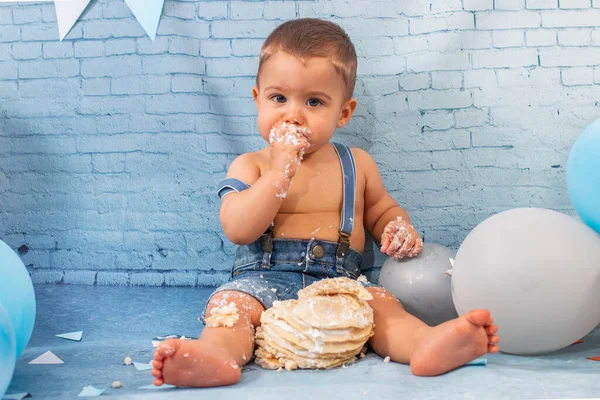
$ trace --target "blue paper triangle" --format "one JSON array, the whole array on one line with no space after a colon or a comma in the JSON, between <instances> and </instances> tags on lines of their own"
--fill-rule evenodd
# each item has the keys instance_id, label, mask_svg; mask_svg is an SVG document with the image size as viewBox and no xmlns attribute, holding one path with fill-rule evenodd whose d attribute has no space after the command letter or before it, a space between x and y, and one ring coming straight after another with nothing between
<instances>
[{"instance_id":1,"label":"blue paper triangle","mask_svg":"<svg viewBox=\"0 0 600 400\"><path fill-rule=\"evenodd\" d=\"M21 400L25 398L29 398L32 397L30 393L24 392L20 393L7 394L2 397L2 400Z\"/></svg>"},{"instance_id":2,"label":"blue paper triangle","mask_svg":"<svg viewBox=\"0 0 600 400\"><path fill-rule=\"evenodd\" d=\"M66 339L74 341L80 341L82 337L83 331L79 331L77 332L72 332L68 333L60 334L55 335L55 336Z\"/></svg>"},{"instance_id":3,"label":"blue paper triangle","mask_svg":"<svg viewBox=\"0 0 600 400\"><path fill-rule=\"evenodd\" d=\"M137 362L134 361L133 363L136 369L139 371L152 369L153 368L150 364Z\"/></svg>"},{"instance_id":4,"label":"blue paper triangle","mask_svg":"<svg viewBox=\"0 0 600 400\"><path fill-rule=\"evenodd\" d=\"M484 366L487 365L487 358L477 358L465 364L466 365L480 365Z\"/></svg>"},{"instance_id":5,"label":"blue paper triangle","mask_svg":"<svg viewBox=\"0 0 600 400\"><path fill-rule=\"evenodd\" d=\"M148 385L144 386L138 388L140 389L155 390L168 389L174 388L177 386L166 384L164 384L160 386L156 386L151 384L152 385Z\"/></svg>"},{"instance_id":6,"label":"blue paper triangle","mask_svg":"<svg viewBox=\"0 0 600 400\"><path fill-rule=\"evenodd\" d=\"M83 389L78 395L78 397L96 397L101 395L105 390L106 389L99 389L94 387L90 385L83 388Z\"/></svg>"}]
</instances>

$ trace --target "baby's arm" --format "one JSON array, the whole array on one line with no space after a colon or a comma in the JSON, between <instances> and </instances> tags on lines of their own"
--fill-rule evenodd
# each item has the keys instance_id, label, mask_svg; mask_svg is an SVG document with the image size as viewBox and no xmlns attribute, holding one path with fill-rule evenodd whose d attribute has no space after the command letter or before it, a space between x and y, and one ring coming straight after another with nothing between
<instances>
[{"instance_id":1,"label":"baby's arm","mask_svg":"<svg viewBox=\"0 0 600 400\"><path fill-rule=\"evenodd\" d=\"M366 228L376 241L381 241L381 251L389 255L393 255L400 258L407 254L411 256L416 256L422 248L422 240L410 223L410 219L408 215L389 194L386 190L376 163L368 153L360 149L353 149L358 167L364 172L365 186L364 202L365 200L364 223Z\"/></svg>"},{"instance_id":2,"label":"baby's arm","mask_svg":"<svg viewBox=\"0 0 600 400\"><path fill-rule=\"evenodd\" d=\"M245 154L238 157L231 165L227 175L228 178L236 178L250 185L250 188L239 193L233 192L225 195L221 204L220 219L226 235L235 244L249 244L258 239L267 229L275 217L288 190L292 180L300 166L302 155L310 145L307 137L297 133L294 129L290 130L284 126L280 140L273 140L269 147L269 170L261 174L256 154Z\"/></svg>"},{"instance_id":3,"label":"baby's arm","mask_svg":"<svg viewBox=\"0 0 600 400\"><path fill-rule=\"evenodd\" d=\"M267 229L273 220L279 209L282 199L276 195L281 192L279 185L289 185L289 179L281 172L272 169L266 172L261 176L255 154L247 153L236 158L229 168L227 178L236 178L250 185L250 188L241 192L231 192L223 198L220 210L220 220L226 236L234 243L239 245L251 243L259 238Z\"/></svg>"}]
</instances>

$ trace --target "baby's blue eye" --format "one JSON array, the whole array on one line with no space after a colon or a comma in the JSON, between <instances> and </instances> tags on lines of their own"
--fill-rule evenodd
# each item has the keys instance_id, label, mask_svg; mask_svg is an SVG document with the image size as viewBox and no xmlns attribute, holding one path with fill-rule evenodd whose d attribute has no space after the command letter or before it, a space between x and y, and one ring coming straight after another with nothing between
<instances>
[{"instance_id":1,"label":"baby's blue eye","mask_svg":"<svg viewBox=\"0 0 600 400\"><path fill-rule=\"evenodd\" d=\"M274 102L282 103L286 101L285 97L282 95L274 95L270 97L276 101Z\"/></svg>"},{"instance_id":2,"label":"baby's blue eye","mask_svg":"<svg viewBox=\"0 0 600 400\"><path fill-rule=\"evenodd\" d=\"M315 98L312 98L308 99L306 104L310 106L311 107L316 107L321 104L322 104L320 100Z\"/></svg>"}]
</instances>

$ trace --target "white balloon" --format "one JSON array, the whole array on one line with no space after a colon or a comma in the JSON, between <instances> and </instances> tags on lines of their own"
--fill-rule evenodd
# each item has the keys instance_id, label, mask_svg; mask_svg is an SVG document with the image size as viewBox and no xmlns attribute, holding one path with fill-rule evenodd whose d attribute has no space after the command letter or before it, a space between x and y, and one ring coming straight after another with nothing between
<instances>
[{"instance_id":1,"label":"white balloon","mask_svg":"<svg viewBox=\"0 0 600 400\"><path fill-rule=\"evenodd\" d=\"M464 241L458 251L452 278L452 293L454 304L459 314L475 309L483 308L489 310L499 328L500 350L507 353L526 355L547 353L566 347L589 333L600 323L600 235L584 224L571 217L555 211L536 208L520 208L502 212L487 219L475 228Z\"/></svg>"}]
</instances>

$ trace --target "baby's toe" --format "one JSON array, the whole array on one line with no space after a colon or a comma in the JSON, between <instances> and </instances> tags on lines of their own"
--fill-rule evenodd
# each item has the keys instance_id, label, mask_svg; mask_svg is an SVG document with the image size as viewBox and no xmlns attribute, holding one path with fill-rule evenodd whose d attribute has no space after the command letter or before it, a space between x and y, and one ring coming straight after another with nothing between
<instances>
[{"instance_id":1,"label":"baby's toe","mask_svg":"<svg viewBox=\"0 0 600 400\"><path fill-rule=\"evenodd\" d=\"M496 325L491 325L486 328L486 332L488 335L489 336L495 335L498 331L498 326Z\"/></svg>"},{"instance_id":2,"label":"baby's toe","mask_svg":"<svg viewBox=\"0 0 600 400\"><path fill-rule=\"evenodd\" d=\"M491 353L497 353L499 351L499 347L497 345L489 344L488 347L488 352Z\"/></svg>"},{"instance_id":3,"label":"baby's toe","mask_svg":"<svg viewBox=\"0 0 600 400\"><path fill-rule=\"evenodd\" d=\"M153 384L156 386L160 386L163 385L164 381L160 378L157 378L153 380Z\"/></svg>"},{"instance_id":4,"label":"baby's toe","mask_svg":"<svg viewBox=\"0 0 600 400\"><path fill-rule=\"evenodd\" d=\"M162 343L158 346L154 356L154 360L158 361L162 361L166 358L174 354L182 343L178 340L170 339Z\"/></svg>"}]
</instances>

